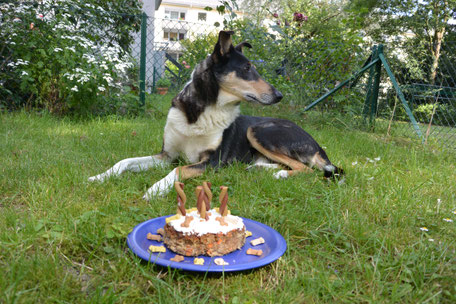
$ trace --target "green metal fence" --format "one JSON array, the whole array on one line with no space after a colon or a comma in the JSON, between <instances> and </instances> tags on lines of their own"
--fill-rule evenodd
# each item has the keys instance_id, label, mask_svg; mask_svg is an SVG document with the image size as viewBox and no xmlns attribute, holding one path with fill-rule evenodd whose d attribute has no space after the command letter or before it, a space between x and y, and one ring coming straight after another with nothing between
<instances>
[{"instance_id":1,"label":"green metal fence","mask_svg":"<svg viewBox=\"0 0 456 304\"><path fill-rule=\"evenodd\" d=\"M135 34L135 41L132 48L132 55L139 64L138 68L140 72L139 78L140 90L140 103L144 104L146 94L156 93L157 83L162 79L169 79L171 89L178 89L188 79L190 66L183 62L182 58L186 51L182 41L191 41L199 37L204 37L211 34L215 34L219 28L210 24L167 19L155 18L150 17L143 13L141 20L141 31Z\"/></svg>"},{"instance_id":2,"label":"green metal fence","mask_svg":"<svg viewBox=\"0 0 456 304\"><path fill-rule=\"evenodd\" d=\"M310 109L349 117L353 127L366 128L388 135L405 137L429 144L434 144L446 147L456 147L456 42L443 41L437 66L430 55L417 52L405 44L401 45L370 46L318 40L283 37L272 29L250 27L237 29L235 39L250 40L255 47L247 53L262 75L284 93L284 100L302 111ZM90 55L99 58L104 56L103 50L116 36L116 22L109 21L126 22L133 28L124 41L129 41L130 45L123 45L119 48L122 60L131 65L127 72L118 74L116 88L98 92L107 102L114 98L135 98L143 107L148 94L155 94L157 86L167 79L172 89L180 89L189 78L193 67L211 51L221 27L201 22L153 18L146 15L112 13L104 11L96 16L107 25L97 28L94 36L100 37ZM21 16L25 35L22 40L30 39L27 35L53 35L53 28L37 22L51 21L53 16L66 10L72 14L71 19L90 22L92 8L72 9L34 3L36 12L43 12L45 17L36 17L35 13ZM15 52L10 39L6 34L2 39L11 44L1 47L0 74L16 76L11 67L19 62L10 62ZM9 8L1 11L0 20L3 25L16 19ZM19 88L22 79L10 77ZM80 58L81 63L88 64L88 55ZM20 100L27 100L29 95L20 95ZM29 25L35 22L34 29Z\"/></svg>"}]
</instances>

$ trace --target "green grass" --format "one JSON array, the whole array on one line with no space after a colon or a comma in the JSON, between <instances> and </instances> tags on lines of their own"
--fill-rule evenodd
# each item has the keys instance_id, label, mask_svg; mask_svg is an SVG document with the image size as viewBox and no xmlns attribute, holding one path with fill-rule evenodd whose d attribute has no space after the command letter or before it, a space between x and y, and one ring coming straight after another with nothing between
<instances>
[{"instance_id":1,"label":"green grass","mask_svg":"<svg viewBox=\"0 0 456 304\"><path fill-rule=\"evenodd\" d=\"M175 193L148 203L140 199L148 187L168 173L171 167L139 173L127 173L102 184L85 182L88 177L102 172L118 161L128 157L149 155L160 151L166 112L170 97L162 97L150 101L147 113L137 118L108 117L99 119L77 120L23 112L0 115L0 303L85 303L329 303L432 303L456 301L455 222L445 222L443 218L456 219L452 212L456 209L456 157L449 152L439 152L400 138L387 138L382 135L343 128L344 121L310 114L301 117L285 105L244 108L245 113L287 117L301 125L319 141L335 164L347 170L346 183L341 185L324 181L321 173L305 174L279 181L272 178L272 172L259 170L246 171L244 164L235 164L217 173L210 169L201 177L186 182L189 189L208 179L215 185L229 185L232 212L264 223L279 231L287 241L288 249L280 260L257 270L221 275L191 273L158 267L142 261L129 252L125 239L135 225L145 220L175 212ZM377 157L381 159L373 163L366 160ZM424 225L429 232L420 231Z\"/></svg>"}]
</instances>

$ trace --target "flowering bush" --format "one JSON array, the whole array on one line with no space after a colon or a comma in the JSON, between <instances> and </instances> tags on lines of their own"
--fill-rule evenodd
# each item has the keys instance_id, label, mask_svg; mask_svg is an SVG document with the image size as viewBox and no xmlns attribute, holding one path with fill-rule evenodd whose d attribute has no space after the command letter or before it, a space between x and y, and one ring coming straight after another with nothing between
<instances>
[{"instance_id":1,"label":"flowering bush","mask_svg":"<svg viewBox=\"0 0 456 304\"><path fill-rule=\"evenodd\" d=\"M135 20L127 20L122 33L115 29L125 20L124 16L109 14L103 7L84 2L69 0L44 0L39 3L21 2L0 5L0 41L3 46L1 52L0 76L2 88L0 92L3 105L9 108L24 106L35 106L44 107L55 113L63 113L74 112L81 113L103 111L114 106L121 95L130 87L121 85L128 81L127 76L135 66L127 51L131 41L130 34L139 27Z\"/></svg>"}]
</instances>

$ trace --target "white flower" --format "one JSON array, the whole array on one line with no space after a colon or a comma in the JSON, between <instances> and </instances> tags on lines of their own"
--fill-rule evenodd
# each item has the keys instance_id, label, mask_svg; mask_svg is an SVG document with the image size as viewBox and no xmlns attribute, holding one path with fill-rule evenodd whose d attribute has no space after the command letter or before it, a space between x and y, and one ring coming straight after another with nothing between
<instances>
[{"instance_id":1,"label":"white flower","mask_svg":"<svg viewBox=\"0 0 456 304\"><path fill-rule=\"evenodd\" d=\"M425 232L429 231L427 227L421 227L420 230Z\"/></svg>"},{"instance_id":2,"label":"white flower","mask_svg":"<svg viewBox=\"0 0 456 304\"><path fill-rule=\"evenodd\" d=\"M106 90L105 87L101 86L100 87L99 85L98 90L102 92Z\"/></svg>"},{"instance_id":3,"label":"white flower","mask_svg":"<svg viewBox=\"0 0 456 304\"><path fill-rule=\"evenodd\" d=\"M20 75L24 76L28 76L29 75L26 71L22 71L22 74Z\"/></svg>"},{"instance_id":4,"label":"white flower","mask_svg":"<svg viewBox=\"0 0 456 304\"><path fill-rule=\"evenodd\" d=\"M354 166L358 164L358 162L356 161L354 162L352 162L352 166Z\"/></svg>"},{"instance_id":5,"label":"white flower","mask_svg":"<svg viewBox=\"0 0 456 304\"><path fill-rule=\"evenodd\" d=\"M376 161L380 161L381 158L379 157L373 159Z\"/></svg>"},{"instance_id":6,"label":"white flower","mask_svg":"<svg viewBox=\"0 0 456 304\"><path fill-rule=\"evenodd\" d=\"M430 238L432 239L428 239L428 241L433 242L434 242L434 239Z\"/></svg>"},{"instance_id":7,"label":"white flower","mask_svg":"<svg viewBox=\"0 0 456 304\"><path fill-rule=\"evenodd\" d=\"M21 22L21 19L16 17L16 18L13 19L13 22Z\"/></svg>"},{"instance_id":8,"label":"white flower","mask_svg":"<svg viewBox=\"0 0 456 304\"><path fill-rule=\"evenodd\" d=\"M78 87L77 86L73 86L75 87L71 88L71 91L78 92Z\"/></svg>"},{"instance_id":9,"label":"white flower","mask_svg":"<svg viewBox=\"0 0 456 304\"><path fill-rule=\"evenodd\" d=\"M57 47L57 48L54 49L55 52L59 52L64 50L62 49Z\"/></svg>"},{"instance_id":10,"label":"white flower","mask_svg":"<svg viewBox=\"0 0 456 304\"><path fill-rule=\"evenodd\" d=\"M449 218L444 218L443 220L446 222L453 222L453 220Z\"/></svg>"}]
</instances>

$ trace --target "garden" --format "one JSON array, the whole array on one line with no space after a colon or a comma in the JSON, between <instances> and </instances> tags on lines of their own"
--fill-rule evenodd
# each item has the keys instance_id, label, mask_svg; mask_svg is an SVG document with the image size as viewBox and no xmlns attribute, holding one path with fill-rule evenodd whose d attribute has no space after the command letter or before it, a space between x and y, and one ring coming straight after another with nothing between
<instances>
[{"instance_id":1,"label":"garden","mask_svg":"<svg viewBox=\"0 0 456 304\"><path fill-rule=\"evenodd\" d=\"M136 225L147 220L176 212L176 192L148 201L142 199L144 192L174 167L166 166L111 178L103 183L89 183L87 178L105 170L124 158L151 155L160 152L166 118L172 99L182 87L198 61L210 52L216 35L182 42L186 49L179 61L182 66L180 87L171 86L167 94L147 93L144 107L139 102L138 63L131 51L132 34L140 31L140 7L138 1L85 1L59 0L0 4L0 122L0 303L56 302L61 303L315 303L452 303L456 301L455 273L456 227L456 157L452 146L443 144L430 135L426 144L404 130L413 130L390 84L382 79L375 122L363 117L369 84L368 75L339 91L310 111L302 111L305 107L360 69L369 57L372 44L365 46L361 30L381 44L379 28L369 27L382 9L389 13L394 1L379 1L379 7L368 7L364 1L321 1L317 6L308 1L278 2L270 6L251 1L253 18L227 20L237 32L236 41L249 40L254 48L245 52L261 74L284 94L283 101L270 107L241 103L242 114L290 119L311 134L323 147L332 161L346 171L345 183L329 182L319 172L305 173L282 180L274 179L274 170L260 169L246 170L246 164L236 163L221 170L208 170L201 176L184 182L190 190L205 181L228 186L231 212L265 224L278 231L287 242L287 250L279 260L260 268L230 273L197 273L159 266L139 258L127 247L126 238ZM394 51L385 53L423 133L438 131L449 142L455 125L451 123L454 98L453 69L454 53L442 51L436 67L434 61L436 54L430 51L416 26L417 34ZM422 7L418 6L412 20L395 20L383 29L394 37L397 27L418 23ZM447 25L441 50L451 49L454 27ZM274 32L256 22L269 13ZM224 12L236 12L236 2L222 2ZM433 16L444 19L447 8L441 7ZM403 60L403 56L412 52L422 55Z\"/></svg>"}]
</instances>

